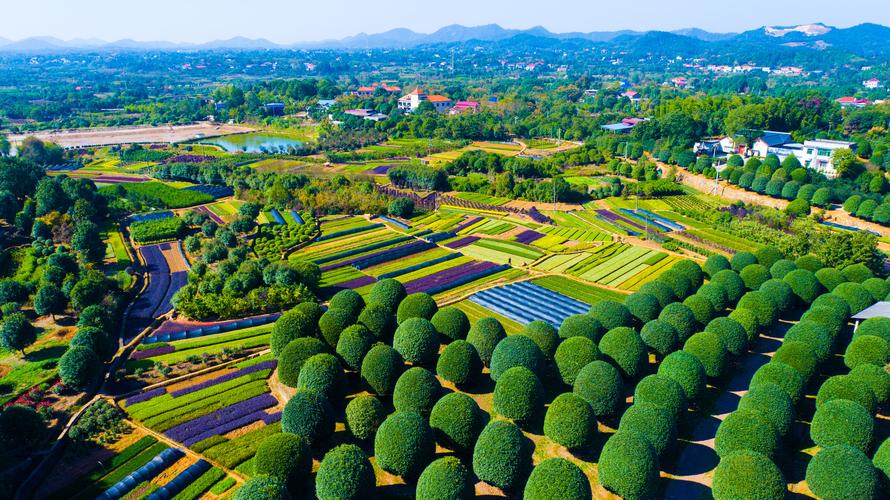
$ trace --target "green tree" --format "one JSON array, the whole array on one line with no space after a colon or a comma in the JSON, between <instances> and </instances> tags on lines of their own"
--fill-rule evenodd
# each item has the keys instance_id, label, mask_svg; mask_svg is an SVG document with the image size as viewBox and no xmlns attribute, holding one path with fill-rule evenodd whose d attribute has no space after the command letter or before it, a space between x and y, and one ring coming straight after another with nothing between
<instances>
[{"instance_id":1,"label":"green tree","mask_svg":"<svg viewBox=\"0 0 890 500\"><path fill-rule=\"evenodd\" d=\"M0 345L10 351L20 351L24 357L24 349L32 344L36 341L36 330L22 313L18 312L7 316L0 327Z\"/></svg>"},{"instance_id":2,"label":"green tree","mask_svg":"<svg viewBox=\"0 0 890 500\"><path fill-rule=\"evenodd\" d=\"M55 315L64 311L66 303L65 297L61 290L56 286L51 283L40 288L34 298L34 309L40 315L51 315L55 320Z\"/></svg>"}]
</instances>

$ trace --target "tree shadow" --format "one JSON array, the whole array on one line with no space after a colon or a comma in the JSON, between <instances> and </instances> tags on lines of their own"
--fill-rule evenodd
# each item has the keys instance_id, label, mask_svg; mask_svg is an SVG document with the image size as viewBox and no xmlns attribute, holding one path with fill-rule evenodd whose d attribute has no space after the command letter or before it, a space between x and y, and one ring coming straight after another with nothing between
<instances>
[{"instance_id":1,"label":"tree shadow","mask_svg":"<svg viewBox=\"0 0 890 500\"><path fill-rule=\"evenodd\" d=\"M680 446L674 454L675 458L671 460L662 460L662 470L669 474L679 476L690 476L707 473L717 467L720 461L719 457L713 449L707 446L697 443L687 442L684 446Z\"/></svg>"},{"instance_id":2,"label":"tree shadow","mask_svg":"<svg viewBox=\"0 0 890 500\"><path fill-rule=\"evenodd\" d=\"M700 499L712 499L711 490L705 485L692 481L675 478L669 478L665 487L663 497L665 499L687 500Z\"/></svg>"},{"instance_id":3,"label":"tree shadow","mask_svg":"<svg viewBox=\"0 0 890 500\"><path fill-rule=\"evenodd\" d=\"M459 386L458 389L462 392L474 395L479 395L493 393L495 384L491 377L486 374L481 374L474 383L463 386Z\"/></svg>"},{"instance_id":4,"label":"tree shadow","mask_svg":"<svg viewBox=\"0 0 890 500\"><path fill-rule=\"evenodd\" d=\"M66 346L52 346L29 352L28 351L24 357L24 359L29 362L38 362L57 359L63 355L67 348Z\"/></svg>"}]
</instances>

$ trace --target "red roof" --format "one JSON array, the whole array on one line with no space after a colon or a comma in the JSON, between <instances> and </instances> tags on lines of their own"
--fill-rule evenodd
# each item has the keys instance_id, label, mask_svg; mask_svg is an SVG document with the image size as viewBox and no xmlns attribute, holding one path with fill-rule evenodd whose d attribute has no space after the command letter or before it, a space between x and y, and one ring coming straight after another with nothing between
<instances>
[{"instance_id":1,"label":"red roof","mask_svg":"<svg viewBox=\"0 0 890 500\"><path fill-rule=\"evenodd\" d=\"M422 91L419 87L415 87L415 89L410 92L409 95L420 95L424 94L423 89Z\"/></svg>"},{"instance_id":2,"label":"red roof","mask_svg":"<svg viewBox=\"0 0 890 500\"><path fill-rule=\"evenodd\" d=\"M448 102L452 100L447 97L441 95L437 95L433 94L435 95L429 95L427 99L428 101L433 102Z\"/></svg>"}]
</instances>

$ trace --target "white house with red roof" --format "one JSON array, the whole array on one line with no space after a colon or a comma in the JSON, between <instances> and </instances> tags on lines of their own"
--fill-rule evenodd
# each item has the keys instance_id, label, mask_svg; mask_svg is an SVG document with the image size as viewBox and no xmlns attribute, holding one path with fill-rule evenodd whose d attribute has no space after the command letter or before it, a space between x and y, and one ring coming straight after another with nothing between
<instances>
[{"instance_id":1,"label":"white house with red roof","mask_svg":"<svg viewBox=\"0 0 890 500\"><path fill-rule=\"evenodd\" d=\"M835 101L843 108L860 108L871 104L871 101L864 99L859 99L854 97L848 96L839 98Z\"/></svg>"},{"instance_id":2,"label":"white house with red roof","mask_svg":"<svg viewBox=\"0 0 890 500\"><path fill-rule=\"evenodd\" d=\"M467 112L476 113L480 108L480 103L475 101L457 101L448 113L452 115L461 114Z\"/></svg>"},{"instance_id":3,"label":"white house with red roof","mask_svg":"<svg viewBox=\"0 0 890 500\"><path fill-rule=\"evenodd\" d=\"M401 88L397 86L391 86L387 84L383 83L379 84L375 83L371 85L359 87L356 91L353 91L353 95L363 98L369 98L373 96L378 88L382 89L388 93L392 94L393 93L401 92Z\"/></svg>"},{"instance_id":4,"label":"white house with red roof","mask_svg":"<svg viewBox=\"0 0 890 500\"><path fill-rule=\"evenodd\" d=\"M398 108L404 112L413 112L424 102L429 102L437 112L446 112L452 108L453 104L451 99L445 96L436 94L427 94L417 86L413 91L399 99L398 104Z\"/></svg>"},{"instance_id":5,"label":"white house with red roof","mask_svg":"<svg viewBox=\"0 0 890 500\"><path fill-rule=\"evenodd\" d=\"M640 102L641 98L640 94L638 92L631 90L630 90L623 93L622 96L628 99L631 103L636 104Z\"/></svg>"},{"instance_id":6,"label":"white house with red roof","mask_svg":"<svg viewBox=\"0 0 890 500\"><path fill-rule=\"evenodd\" d=\"M880 87L881 85L880 81L876 78L871 78L871 79L864 81L863 82L863 86L868 89L876 89Z\"/></svg>"}]
</instances>

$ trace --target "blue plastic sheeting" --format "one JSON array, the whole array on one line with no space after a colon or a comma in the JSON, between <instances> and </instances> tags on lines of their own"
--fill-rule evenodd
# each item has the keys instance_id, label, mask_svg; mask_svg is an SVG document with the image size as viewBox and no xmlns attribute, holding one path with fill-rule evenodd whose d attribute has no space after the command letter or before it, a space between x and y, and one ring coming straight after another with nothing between
<instances>
[{"instance_id":1,"label":"blue plastic sheeting","mask_svg":"<svg viewBox=\"0 0 890 500\"><path fill-rule=\"evenodd\" d=\"M679 231L685 229L685 227L673 221L644 209L637 209L636 211L645 215L651 219L671 228Z\"/></svg>"},{"instance_id":2,"label":"blue plastic sheeting","mask_svg":"<svg viewBox=\"0 0 890 500\"><path fill-rule=\"evenodd\" d=\"M856 232L863 231L872 234L876 236L880 236L880 234L872 231L859 229L854 227L826 221L822 221L821 224L831 227Z\"/></svg>"},{"instance_id":3,"label":"blue plastic sheeting","mask_svg":"<svg viewBox=\"0 0 890 500\"><path fill-rule=\"evenodd\" d=\"M412 227L411 226L402 222L386 216L380 216L380 220L381 219L400 228L404 230L408 230Z\"/></svg>"},{"instance_id":4,"label":"blue plastic sheeting","mask_svg":"<svg viewBox=\"0 0 890 500\"><path fill-rule=\"evenodd\" d=\"M434 259L411 266L410 266L378 276L378 280L400 276L421 269L428 267L462 256L462 253L456 252Z\"/></svg>"},{"instance_id":5,"label":"blue plastic sheeting","mask_svg":"<svg viewBox=\"0 0 890 500\"><path fill-rule=\"evenodd\" d=\"M123 497L141 483L148 480L152 479L172 464L181 458L184 454L181 450L174 448L167 448L160 453L147 463L132 473L97 497L97 500L117 500Z\"/></svg>"},{"instance_id":6,"label":"blue plastic sheeting","mask_svg":"<svg viewBox=\"0 0 890 500\"><path fill-rule=\"evenodd\" d=\"M381 223L377 223L346 230L323 235L319 237L316 241L323 241L331 239L354 234L370 230L380 228L385 226Z\"/></svg>"},{"instance_id":7,"label":"blue plastic sheeting","mask_svg":"<svg viewBox=\"0 0 890 500\"><path fill-rule=\"evenodd\" d=\"M161 212L156 212L140 214L135 214L130 216L129 219L131 223L142 222L148 221L165 219L174 217L173 212L169 211L159 211Z\"/></svg>"},{"instance_id":8,"label":"blue plastic sheeting","mask_svg":"<svg viewBox=\"0 0 890 500\"><path fill-rule=\"evenodd\" d=\"M647 224L662 231L666 232L670 232L671 228L661 224L654 220L640 213L632 211L627 209L622 208L618 210L624 214L624 215L636 220L638 223L642 223Z\"/></svg>"},{"instance_id":9,"label":"blue plastic sheeting","mask_svg":"<svg viewBox=\"0 0 890 500\"><path fill-rule=\"evenodd\" d=\"M148 496L146 500L167 500L171 499L181 492L213 466L202 458L182 472L169 482Z\"/></svg>"},{"instance_id":10,"label":"blue plastic sheeting","mask_svg":"<svg viewBox=\"0 0 890 500\"><path fill-rule=\"evenodd\" d=\"M301 225L305 223L304 219L301 217L299 213L294 210L290 210L289 212L292 217L296 223L296 224Z\"/></svg>"},{"instance_id":11,"label":"blue plastic sheeting","mask_svg":"<svg viewBox=\"0 0 890 500\"><path fill-rule=\"evenodd\" d=\"M273 209L269 210L269 212L272 216L276 224L281 225L285 225L285 221L278 210L273 208Z\"/></svg>"},{"instance_id":12,"label":"blue plastic sheeting","mask_svg":"<svg viewBox=\"0 0 890 500\"><path fill-rule=\"evenodd\" d=\"M176 332L167 333L145 337L143 344L150 344L160 342L166 342L186 339L227 332L266 324L274 322L281 314L272 314L269 315L252 318L211 326Z\"/></svg>"},{"instance_id":13,"label":"blue plastic sheeting","mask_svg":"<svg viewBox=\"0 0 890 500\"><path fill-rule=\"evenodd\" d=\"M513 284L481 291L471 296L469 300L524 325L536 320L543 320L558 328L566 318L575 315L588 313L590 305L537 285L527 282Z\"/></svg>"},{"instance_id":14,"label":"blue plastic sheeting","mask_svg":"<svg viewBox=\"0 0 890 500\"><path fill-rule=\"evenodd\" d=\"M456 236L456 232L440 232L438 233L432 234L424 238L428 241L433 242L441 241L452 238Z\"/></svg>"}]
</instances>

